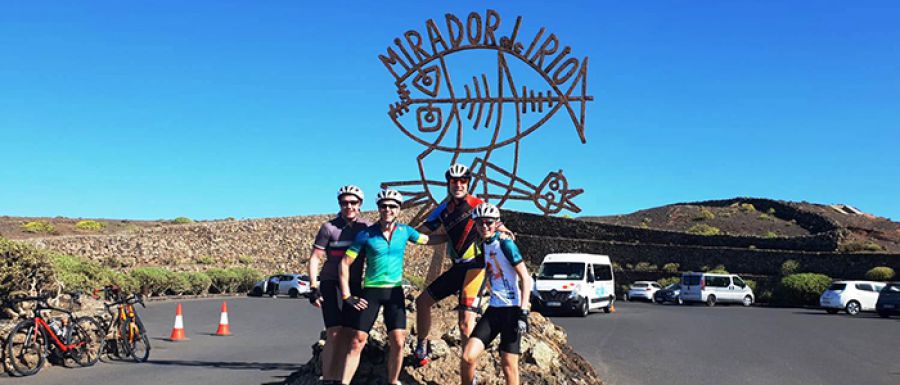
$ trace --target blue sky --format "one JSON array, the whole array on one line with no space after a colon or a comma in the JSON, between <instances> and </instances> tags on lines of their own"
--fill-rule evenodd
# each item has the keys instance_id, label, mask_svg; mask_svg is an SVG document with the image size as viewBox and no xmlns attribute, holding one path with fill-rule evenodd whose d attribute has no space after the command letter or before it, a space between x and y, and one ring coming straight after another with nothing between
<instances>
[{"instance_id":1,"label":"blue sky","mask_svg":"<svg viewBox=\"0 0 900 385\"><path fill-rule=\"evenodd\" d=\"M846 203L883 217L900 218L900 132L900 3L880 2L624 2L588 1L549 5L542 2L315 2L285 1L99 2L8 2L0 16L0 215L151 219L184 216L201 219L283 216L335 212L334 191L344 183L359 184L373 197L381 181L416 179L416 156L425 149L404 136L387 116L388 105L397 99L393 78L377 58L402 32L413 29L425 35L425 19L434 18L441 26L444 14L496 9L502 18L499 34L509 35L516 16L522 16L523 36L531 36L543 25L579 57L589 56L588 93L596 98L587 108L586 144L581 144L569 119L560 112L521 144L520 176L538 184L549 171L563 169L572 186L586 189L575 201L587 215L619 214L670 203L747 196L826 203ZM510 207L534 212L529 203ZM472 58L469 70L478 71L478 58Z\"/></svg>"}]
</instances>

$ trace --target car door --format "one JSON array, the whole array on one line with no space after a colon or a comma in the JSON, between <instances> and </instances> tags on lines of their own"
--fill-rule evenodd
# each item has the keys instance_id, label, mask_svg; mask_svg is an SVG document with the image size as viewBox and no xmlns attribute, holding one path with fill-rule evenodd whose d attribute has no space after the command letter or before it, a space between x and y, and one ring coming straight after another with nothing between
<instances>
[{"instance_id":1,"label":"car door","mask_svg":"<svg viewBox=\"0 0 900 385\"><path fill-rule=\"evenodd\" d=\"M291 275L281 275L279 284L278 289L279 294L288 294L290 290L293 286L295 277Z\"/></svg>"},{"instance_id":2,"label":"car door","mask_svg":"<svg viewBox=\"0 0 900 385\"><path fill-rule=\"evenodd\" d=\"M877 301L877 294L874 290L872 284L868 283L859 283L855 285L858 293L861 310L873 310Z\"/></svg>"},{"instance_id":3,"label":"car door","mask_svg":"<svg viewBox=\"0 0 900 385\"><path fill-rule=\"evenodd\" d=\"M589 307L593 306L597 303L597 299L595 293L595 289L596 281L593 266L589 262L586 266L587 271L586 273L585 288L582 292L584 296L588 299Z\"/></svg>"},{"instance_id":4,"label":"car door","mask_svg":"<svg viewBox=\"0 0 900 385\"><path fill-rule=\"evenodd\" d=\"M746 295L750 293L750 291L747 286L744 280L737 276L732 276L732 297L735 302L741 302Z\"/></svg>"}]
</instances>

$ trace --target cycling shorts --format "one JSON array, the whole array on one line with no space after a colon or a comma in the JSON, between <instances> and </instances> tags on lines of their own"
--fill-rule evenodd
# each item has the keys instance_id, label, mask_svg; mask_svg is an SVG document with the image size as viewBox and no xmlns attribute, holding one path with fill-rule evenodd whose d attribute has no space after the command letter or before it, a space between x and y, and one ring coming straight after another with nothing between
<instances>
[{"instance_id":1,"label":"cycling shorts","mask_svg":"<svg viewBox=\"0 0 900 385\"><path fill-rule=\"evenodd\" d=\"M477 262L465 262L455 264L431 283L426 289L427 293L437 302L453 294L459 294L459 310L464 310L479 313L481 308L481 292L483 291L485 283L485 274L484 263Z\"/></svg>"},{"instance_id":2,"label":"cycling shorts","mask_svg":"<svg viewBox=\"0 0 900 385\"><path fill-rule=\"evenodd\" d=\"M384 310L382 315L387 331L389 331L406 328L406 315L405 296L402 287L389 287L387 288L364 288L362 298L367 301L367 308L361 311L359 311L349 306L345 306L345 316L343 326L367 333L371 331L380 310L383 306Z\"/></svg>"},{"instance_id":3,"label":"cycling shorts","mask_svg":"<svg viewBox=\"0 0 900 385\"><path fill-rule=\"evenodd\" d=\"M321 280L319 286L320 293L322 297L322 303L321 307L325 326L327 328L342 326L342 302L339 282L335 280ZM359 296L362 291L360 282L350 282L351 294Z\"/></svg>"},{"instance_id":4,"label":"cycling shorts","mask_svg":"<svg viewBox=\"0 0 900 385\"><path fill-rule=\"evenodd\" d=\"M499 333L500 337L499 350L503 352L514 354L520 354L520 346L521 336L518 331L518 315L521 311L520 307L516 306L514 307L489 307L485 313L477 323L472 333L472 338L477 338L482 341L485 347L489 346Z\"/></svg>"}]
</instances>

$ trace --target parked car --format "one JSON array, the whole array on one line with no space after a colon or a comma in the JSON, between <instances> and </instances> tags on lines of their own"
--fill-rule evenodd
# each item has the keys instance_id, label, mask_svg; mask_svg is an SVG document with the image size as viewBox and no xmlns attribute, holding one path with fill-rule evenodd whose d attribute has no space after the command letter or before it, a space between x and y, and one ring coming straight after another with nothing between
<instances>
[{"instance_id":1,"label":"parked car","mask_svg":"<svg viewBox=\"0 0 900 385\"><path fill-rule=\"evenodd\" d=\"M669 302L675 303L682 304L683 302L680 296L680 284L676 283L673 283L658 291L654 295L654 302L661 304Z\"/></svg>"},{"instance_id":2,"label":"parked car","mask_svg":"<svg viewBox=\"0 0 900 385\"><path fill-rule=\"evenodd\" d=\"M257 296L261 296L265 294L276 295L288 295L292 298L296 298L302 295L307 295L310 291L310 284L308 275L298 274L284 274L280 275L274 275L269 277L265 280L256 283L251 290L250 295Z\"/></svg>"},{"instance_id":3,"label":"parked car","mask_svg":"<svg viewBox=\"0 0 900 385\"><path fill-rule=\"evenodd\" d=\"M880 291L876 306L876 310L879 316L886 318L893 314L897 314L900 315L900 282L893 282L888 284Z\"/></svg>"},{"instance_id":4,"label":"parked car","mask_svg":"<svg viewBox=\"0 0 900 385\"><path fill-rule=\"evenodd\" d=\"M752 290L741 277L733 274L707 273L703 273L689 272L682 275L680 295L683 302L700 302L705 303L709 306L727 302L740 303L744 306L749 306L755 301L755 296Z\"/></svg>"},{"instance_id":5,"label":"parked car","mask_svg":"<svg viewBox=\"0 0 900 385\"><path fill-rule=\"evenodd\" d=\"M632 301L638 299L648 300L655 303L654 294L663 288L655 281L635 281L630 287L626 295L626 301Z\"/></svg>"},{"instance_id":6,"label":"parked car","mask_svg":"<svg viewBox=\"0 0 900 385\"><path fill-rule=\"evenodd\" d=\"M603 309L606 313L610 312L615 300L614 275L609 256L604 255L582 254L548 254L544 259L535 276L535 282L531 295L531 302L534 309L541 312L554 311L574 312L580 316L587 316L592 309Z\"/></svg>"},{"instance_id":7,"label":"parked car","mask_svg":"<svg viewBox=\"0 0 900 385\"><path fill-rule=\"evenodd\" d=\"M820 297L820 306L826 310L829 314L835 314L842 309L849 315L856 315L863 311L874 311L878 300L879 292L884 288L885 284L880 282L868 281L835 281L824 291Z\"/></svg>"}]
</instances>

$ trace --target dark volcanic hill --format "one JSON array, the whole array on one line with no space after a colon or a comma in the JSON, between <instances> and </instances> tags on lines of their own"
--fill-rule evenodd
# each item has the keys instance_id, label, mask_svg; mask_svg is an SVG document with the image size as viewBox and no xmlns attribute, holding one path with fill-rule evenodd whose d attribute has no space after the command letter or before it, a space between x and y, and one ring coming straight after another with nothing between
<instances>
[{"instance_id":1,"label":"dark volcanic hill","mask_svg":"<svg viewBox=\"0 0 900 385\"><path fill-rule=\"evenodd\" d=\"M791 237L809 235L836 229L840 232L839 250L850 252L900 252L900 223L865 213L846 205L827 205L804 202L791 202L754 198L734 198L726 200L680 203L637 211L631 214L610 216L585 216L578 219L623 226L702 234L745 235L761 237Z\"/></svg>"}]
</instances>

